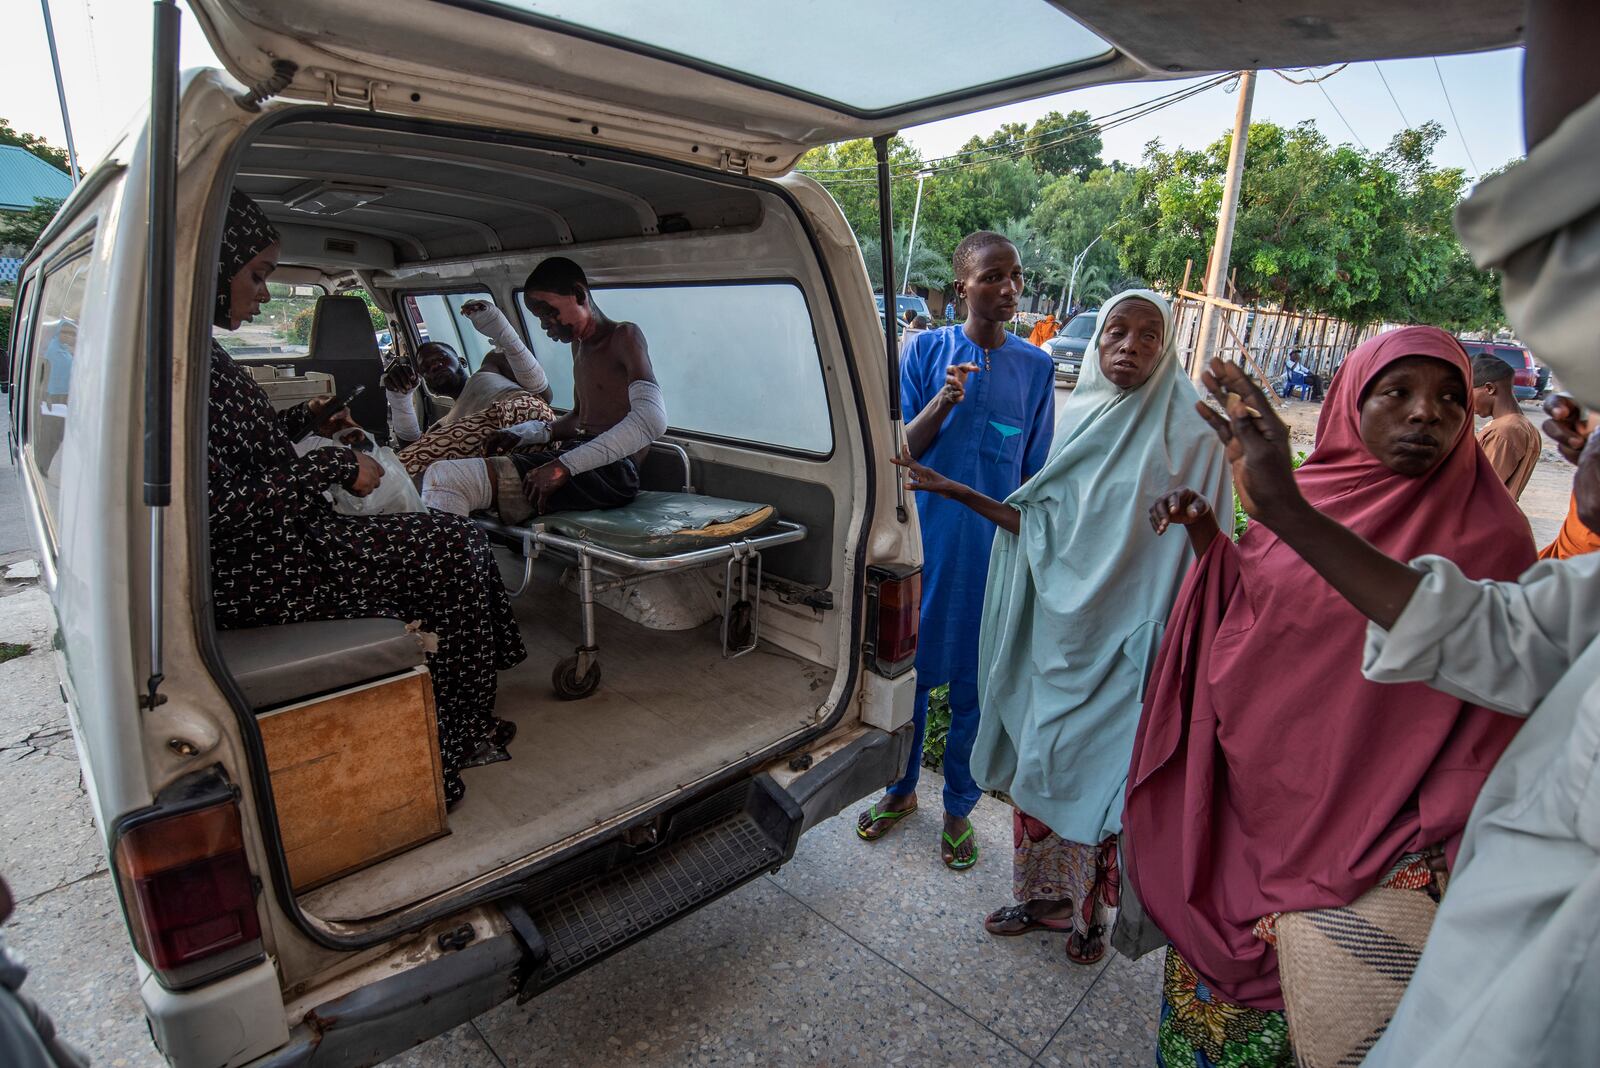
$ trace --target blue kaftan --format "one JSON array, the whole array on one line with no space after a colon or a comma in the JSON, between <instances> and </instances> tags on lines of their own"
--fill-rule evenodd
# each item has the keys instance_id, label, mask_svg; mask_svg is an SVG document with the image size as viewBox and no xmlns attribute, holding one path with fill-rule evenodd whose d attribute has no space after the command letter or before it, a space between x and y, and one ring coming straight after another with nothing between
<instances>
[{"instance_id":1,"label":"blue kaftan","mask_svg":"<svg viewBox=\"0 0 1600 1068\"><path fill-rule=\"evenodd\" d=\"M988 354L989 369L968 375L964 399L949 413L932 443L918 459L923 464L996 500L1004 500L1043 465L1053 436L1055 406L1053 362L1043 350L1008 332L1002 347ZM977 680L978 642L994 525L962 504L921 491L916 496L924 554L923 591L916 667L921 685ZM906 423L911 422L944 386L946 368L964 362L985 364L984 351L955 324L918 335L901 355L902 408Z\"/></svg>"}]
</instances>

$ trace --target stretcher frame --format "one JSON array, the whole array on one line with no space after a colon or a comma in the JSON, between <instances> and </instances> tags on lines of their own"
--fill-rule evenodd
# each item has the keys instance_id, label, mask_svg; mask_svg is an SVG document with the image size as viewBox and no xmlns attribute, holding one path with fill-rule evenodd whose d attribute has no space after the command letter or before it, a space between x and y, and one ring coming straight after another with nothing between
<instances>
[{"instance_id":1,"label":"stretcher frame","mask_svg":"<svg viewBox=\"0 0 1600 1068\"><path fill-rule=\"evenodd\" d=\"M535 561L546 557L577 567L582 637L572 656L560 660L551 677L557 697L579 700L592 694L600 682L600 662L594 610L598 593L623 589L666 575L724 565L720 635L723 658L734 659L755 650L760 638L760 600L763 578L762 551L803 540L809 533L804 525L779 518L763 533L715 545L656 556L642 556L550 531L542 520L526 525L511 525L485 515L474 515L472 520L488 533L520 548L524 569L517 585L507 584L508 593L515 598L531 585ZM683 466L683 493L693 495L688 454L680 445L659 441L652 446L675 454ZM738 599L733 596L735 571L738 575ZM754 598L751 593L753 567Z\"/></svg>"}]
</instances>

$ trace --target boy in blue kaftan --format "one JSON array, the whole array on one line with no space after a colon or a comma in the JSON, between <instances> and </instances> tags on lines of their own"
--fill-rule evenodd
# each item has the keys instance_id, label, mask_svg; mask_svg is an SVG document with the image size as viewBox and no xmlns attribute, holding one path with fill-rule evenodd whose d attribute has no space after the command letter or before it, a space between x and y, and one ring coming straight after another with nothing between
<instances>
[{"instance_id":1,"label":"boy in blue kaftan","mask_svg":"<svg viewBox=\"0 0 1600 1068\"><path fill-rule=\"evenodd\" d=\"M981 232L963 240L955 255L957 286L969 305L969 321L918 335L901 355L901 388L910 452L923 464L994 499L1004 500L1045 463L1054 427L1054 377L1052 361L1044 351L1003 329L1021 293L1022 274L1015 248L1000 235ZM873 841L914 808L930 688L949 683L951 721L944 754L945 863L958 870L975 864L978 853L967 818L981 794L968 765L978 725L978 638L994 524L961 504L926 493L916 493L924 556L914 715L916 735L906 773L858 823L858 835Z\"/></svg>"}]
</instances>

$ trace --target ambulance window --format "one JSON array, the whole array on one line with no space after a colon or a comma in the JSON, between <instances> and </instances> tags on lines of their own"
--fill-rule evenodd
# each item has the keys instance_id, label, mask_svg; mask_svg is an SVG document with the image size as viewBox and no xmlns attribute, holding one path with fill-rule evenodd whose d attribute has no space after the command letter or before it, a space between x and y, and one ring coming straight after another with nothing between
<instances>
[{"instance_id":1,"label":"ambulance window","mask_svg":"<svg viewBox=\"0 0 1600 1068\"><path fill-rule=\"evenodd\" d=\"M462 305L474 299L494 303L492 296L487 289L444 293L407 295L404 302L414 333L419 344L431 341L449 345L466 361L471 371L477 371L486 355L493 347L490 341L476 330L461 309Z\"/></svg>"},{"instance_id":2,"label":"ambulance window","mask_svg":"<svg viewBox=\"0 0 1600 1068\"><path fill-rule=\"evenodd\" d=\"M822 455L832 452L833 437L821 360L809 310L802 289L789 282L726 283L596 288L596 304L613 320L635 322L644 333L655 374L660 384L671 429ZM568 408L572 405L572 363L565 346L539 348L557 407ZM536 319L519 300L527 334L536 338L545 337Z\"/></svg>"},{"instance_id":3,"label":"ambulance window","mask_svg":"<svg viewBox=\"0 0 1600 1068\"><path fill-rule=\"evenodd\" d=\"M317 299L327 292L322 285L307 283L287 284L268 282L270 298L250 322L242 324L237 331L217 334L216 341L239 361L267 360L278 361L307 357L310 332Z\"/></svg>"},{"instance_id":4,"label":"ambulance window","mask_svg":"<svg viewBox=\"0 0 1600 1068\"><path fill-rule=\"evenodd\" d=\"M31 349L25 431L25 451L38 480L42 483L45 510L53 535L59 530L62 447L70 411L71 386L91 261L87 246L83 252L55 266L45 275Z\"/></svg>"}]
</instances>

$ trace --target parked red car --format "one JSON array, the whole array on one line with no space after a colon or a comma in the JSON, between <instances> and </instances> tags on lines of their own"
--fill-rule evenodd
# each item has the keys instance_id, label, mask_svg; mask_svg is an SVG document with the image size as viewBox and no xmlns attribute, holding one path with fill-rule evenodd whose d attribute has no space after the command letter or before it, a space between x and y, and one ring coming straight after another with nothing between
<instances>
[{"instance_id":1,"label":"parked red car","mask_svg":"<svg viewBox=\"0 0 1600 1068\"><path fill-rule=\"evenodd\" d=\"M1529 351L1521 346L1500 342L1490 342L1459 339L1469 356L1484 354L1496 356L1513 368L1514 374L1513 391L1518 400L1535 399L1541 395L1548 376L1542 376Z\"/></svg>"}]
</instances>

